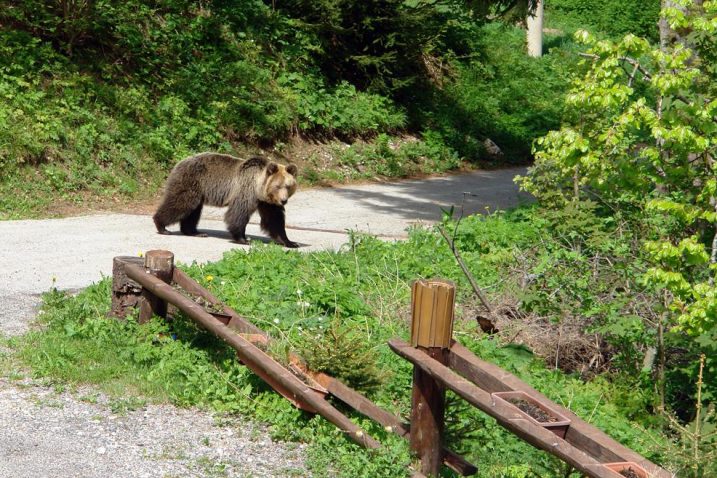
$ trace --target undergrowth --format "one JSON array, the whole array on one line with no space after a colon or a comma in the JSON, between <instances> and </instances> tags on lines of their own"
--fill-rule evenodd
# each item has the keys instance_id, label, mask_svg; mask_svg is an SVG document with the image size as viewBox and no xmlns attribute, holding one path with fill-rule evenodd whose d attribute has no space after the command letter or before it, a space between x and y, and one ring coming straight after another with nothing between
<instances>
[{"instance_id":1,"label":"undergrowth","mask_svg":"<svg viewBox=\"0 0 717 478\"><path fill-rule=\"evenodd\" d=\"M217 263L187 267L189 273L218 297L275 338L274 352L298 351L317 367L343 377L381 406L404 418L409 415L412 366L396 357L385 344L390 337L408 338L409 283L416 278L441 277L457 281L459 304L455 338L479 355L513 373L648 458L662 462L667 458L661 454L667 441L649 410L653 394L628 375L616 373L588 381L549 367L525 345L511 344L480 333L473 320L473 301L465 280L440 236L430 230L414 229L407 241L391 243L356 234L341 251L294 254L275 246L258 244L247 250L233 250ZM406 477L411 458L405 442L358 415L347 411L352 419L385 445L378 453L361 450L321 417L311 417L297 410L237 362L234 351L181 316L169 324L156 320L140 327L132 316L127 321L108 320L110 281L106 279L73 297L54 291L46 295L42 318L46 328L12 340L11 349L34 377L47 377L64 384L92 383L111 396L136 396L147 401L167 401L182 406L197 406L221 412L244 414L269 425L274 438L309 442L309 464L315 476ZM527 445L499 427L494 420L452 397L448 419L449 445L478 465L481 477L562 477L570 475L554 458ZM538 256L549 253L541 245L548 230L535 220L536 210L463 219L456 236L478 282L496 295L511 288L505 278L517 266L516 247L527 252L537 245Z\"/></svg>"},{"instance_id":2,"label":"undergrowth","mask_svg":"<svg viewBox=\"0 0 717 478\"><path fill-rule=\"evenodd\" d=\"M299 162L304 184L442 172L478 162L526 162L533 139L560 124L560 100L569 82L564 66L572 62L569 38L542 59L528 59L523 53L523 31L497 22L486 26L454 1L449 8L441 2L349 2L326 0L320 8L244 0L202 3L169 0L161 5L143 0L69 3L63 7L53 2L0 0L0 134L0 221L55 213L59 203L77 207L101 200L119 202L155 197L172 165L188 155L208 150L245 156L259 153ZM307 145L324 144L328 155L337 157L329 164L286 146L300 139ZM486 156L482 143L488 136L506 152L502 159ZM351 146L334 154L332 143L338 141ZM359 45L370 45L380 51L353 50ZM406 135L416 140L394 148Z\"/></svg>"}]
</instances>

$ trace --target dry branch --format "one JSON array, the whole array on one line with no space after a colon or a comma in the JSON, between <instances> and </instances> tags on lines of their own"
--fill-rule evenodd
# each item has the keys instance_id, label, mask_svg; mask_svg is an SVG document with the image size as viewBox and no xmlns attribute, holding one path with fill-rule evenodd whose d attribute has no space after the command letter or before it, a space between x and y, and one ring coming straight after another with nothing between
<instances>
[{"instance_id":1,"label":"dry branch","mask_svg":"<svg viewBox=\"0 0 717 478\"><path fill-rule=\"evenodd\" d=\"M486 319L479 317L478 321L482 330L487 333L493 333L497 331L496 324L496 320L494 309L486 297L482 290L478 285L469 269L467 267L455 245L455 240L448 235L441 225L437 226L439 231L448 244L451 251L464 274L467 278L474 292L487 312L488 318Z\"/></svg>"}]
</instances>

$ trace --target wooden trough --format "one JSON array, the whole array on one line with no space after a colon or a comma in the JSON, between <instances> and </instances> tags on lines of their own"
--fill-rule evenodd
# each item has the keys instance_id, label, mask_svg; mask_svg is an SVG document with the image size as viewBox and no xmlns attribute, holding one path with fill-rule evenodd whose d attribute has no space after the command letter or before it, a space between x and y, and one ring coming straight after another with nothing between
<instances>
[{"instance_id":1,"label":"wooden trough","mask_svg":"<svg viewBox=\"0 0 717 478\"><path fill-rule=\"evenodd\" d=\"M413 318L411 344L398 339L389 340L389 345L394 352L414 365L414 374L411 435L412 447L422 459L422 473L431 476L439 476L443 424L432 422L431 418L416 420L416 410L432 410L431 415L442 421L445 389L450 389L469 403L496 419L499 424L526 442L555 456L590 478L615 478L614 463L632 462L653 478L673 478L672 474L614 440L597 428L588 424L570 411L556 404L510 373L479 358L444 333L453 328L446 322L452 319L452 312L446 305L446 298L455 296L445 289L452 287L450 283L438 281L417 281L413 287ZM521 392L528 401L538 405L545 410L552 410L556 421L541 425L507 401L498 399L494 394L500 392ZM419 297L428 297L429 304L416 305ZM421 330L431 330L431 334L420 334ZM425 288L435 289L431 296Z\"/></svg>"}]
</instances>

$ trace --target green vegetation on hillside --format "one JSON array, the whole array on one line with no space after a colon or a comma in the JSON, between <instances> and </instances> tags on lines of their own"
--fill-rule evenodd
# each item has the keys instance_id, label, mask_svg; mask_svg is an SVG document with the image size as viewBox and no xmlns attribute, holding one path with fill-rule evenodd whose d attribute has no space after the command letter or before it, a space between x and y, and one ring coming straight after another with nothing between
<instances>
[{"instance_id":1,"label":"green vegetation on hillside","mask_svg":"<svg viewBox=\"0 0 717 478\"><path fill-rule=\"evenodd\" d=\"M615 38L619 38L627 34L631 34L646 38L656 43L658 39L657 23L659 19L661 0L656 0L550 0L546 5L547 26L554 28L563 28L571 30L584 29L605 34Z\"/></svg>"},{"instance_id":2,"label":"green vegetation on hillside","mask_svg":"<svg viewBox=\"0 0 717 478\"><path fill-rule=\"evenodd\" d=\"M369 141L369 151L376 136L430 138L416 169L390 166L393 159L382 155L366 160L367 166L336 175L346 165L330 164L311 169L306 182L375 175L398 176L422 171L422 164L431 165L425 172L455 168L459 162L477 162L483 155L482 141L489 136L505 150L505 161L526 161L534 138L559 125L561 98L568 84L565 49L537 60L522 55L524 36L520 28L483 24L484 17L461 2L327 0L315 2L268 2L241 0L204 2L164 1L57 2L0 0L0 163L0 219L24 217L50 209L57 203L92 203L94 198L128 199L153 197L173 163L190 154L209 149L241 155L259 150L301 162L307 158L294 156L294 138L316 141Z\"/></svg>"}]
</instances>

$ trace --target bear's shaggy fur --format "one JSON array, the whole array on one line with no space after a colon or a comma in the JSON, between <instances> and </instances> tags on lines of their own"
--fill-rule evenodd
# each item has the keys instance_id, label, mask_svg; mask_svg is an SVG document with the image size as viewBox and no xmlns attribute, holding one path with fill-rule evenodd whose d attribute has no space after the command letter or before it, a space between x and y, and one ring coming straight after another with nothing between
<instances>
[{"instance_id":1,"label":"bear's shaggy fur","mask_svg":"<svg viewBox=\"0 0 717 478\"><path fill-rule=\"evenodd\" d=\"M224 218L228 229L235 241L242 244L248 244L245 231L251 215L257 210L261 218L260 226L276 242L292 249L299 245L289 240L286 234L284 205L297 189L296 178L297 169L295 165L284 166L260 157L243 160L229 155L214 153L202 153L182 160L174 167L167 180L163 199L153 218L159 234L170 234L166 226L179 222L181 231L184 235L207 236L198 233L197 227L204 204L220 207L229 206Z\"/></svg>"}]
</instances>

